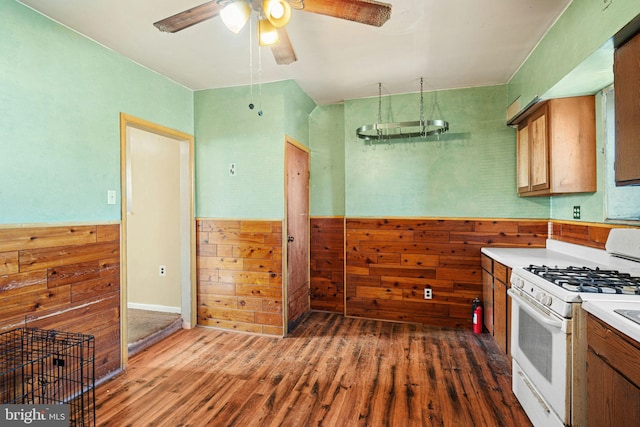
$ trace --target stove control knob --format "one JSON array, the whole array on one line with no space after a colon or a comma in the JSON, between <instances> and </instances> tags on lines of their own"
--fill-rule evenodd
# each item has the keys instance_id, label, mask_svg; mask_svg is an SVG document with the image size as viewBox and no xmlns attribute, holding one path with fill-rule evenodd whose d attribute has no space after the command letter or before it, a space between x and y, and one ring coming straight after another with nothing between
<instances>
[{"instance_id":1,"label":"stove control knob","mask_svg":"<svg viewBox=\"0 0 640 427\"><path fill-rule=\"evenodd\" d=\"M545 306L551 306L552 302L552 297L549 295L545 295L542 302Z\"/></svg>"},{"instance_id":2,"label":"stove control knob","mask_svg":"<svg viewBox=\"0 0 640 427\"><path fill-rule=\"evenodd\" d=\"M515 276L513 283L517 288L523 288L524 286L524 281L522 278L516 277Z\"/></svg>"},{"instance_id":3,"label":"stove control knob","mask_svg":"<svg viewBox=\"0 0 640 427\"><path fill-rule=\"evenodd\" d=\"M540 292L536 292L535 294L535 298L537 301L542 303L544 296L545 295Z\"/></svg>"}]
</instances>

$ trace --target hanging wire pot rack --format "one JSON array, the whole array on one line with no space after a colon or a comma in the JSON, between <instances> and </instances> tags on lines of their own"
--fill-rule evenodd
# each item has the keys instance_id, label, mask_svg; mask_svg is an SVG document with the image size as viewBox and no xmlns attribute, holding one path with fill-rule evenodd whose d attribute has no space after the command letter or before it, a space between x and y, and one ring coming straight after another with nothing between
<instances>
[{"instance_id":1,"label":"hanging wire pot rack","mask_svg":"<svg viewBox=\"0 0 640 427\"><path fill-rule=\"evenodd\" d=\"M381 141L410 138L424 138L430 136L443 134L449 130L449 124L447 121L438 119L424 119L424 112L423 83L423 77L420 80L420 119L416 121L397 122L389 123L382 123L381 92L382 84L379 82L378 111L378 123L363 125L356 130L357 137L366 141Z\"/></svg>"}]
</instances>

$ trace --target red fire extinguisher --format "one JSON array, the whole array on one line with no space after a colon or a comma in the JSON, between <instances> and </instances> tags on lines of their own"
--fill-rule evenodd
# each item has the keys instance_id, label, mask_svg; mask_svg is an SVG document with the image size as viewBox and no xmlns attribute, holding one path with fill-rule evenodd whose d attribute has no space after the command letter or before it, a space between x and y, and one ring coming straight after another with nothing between
<instances>
[{"instance_id":1,"label":"red fire extinguisher","mask_svg":"<svg viewBox=\"0 0 640 427\"><path fill-rule=\"evenodd\" d=\"M483 317L483 310L482 305L480 300L477 296L473 301L472 312L473 332L479 335L482 331Z\"/></svg>"}]
</instances>

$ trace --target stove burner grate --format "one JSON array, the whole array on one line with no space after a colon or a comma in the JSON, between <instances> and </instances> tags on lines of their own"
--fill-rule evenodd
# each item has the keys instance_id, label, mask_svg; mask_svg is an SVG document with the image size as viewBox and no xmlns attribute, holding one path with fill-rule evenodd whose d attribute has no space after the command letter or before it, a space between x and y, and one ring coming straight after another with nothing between
<instances>
[{"instance_id":1,"label":"stove burner grate","mask_svg":"<svg viewBox=\"0 0 640 427\"><path fill-rule=\"evenodd\" d=\"M576 292L640 295L640 277L634 277L629 274L620 272L616 270L607 270L598 268L578 267L555 267L531 265L525 269L548 281L569 291Z\"/></svg>"}]
</instances>

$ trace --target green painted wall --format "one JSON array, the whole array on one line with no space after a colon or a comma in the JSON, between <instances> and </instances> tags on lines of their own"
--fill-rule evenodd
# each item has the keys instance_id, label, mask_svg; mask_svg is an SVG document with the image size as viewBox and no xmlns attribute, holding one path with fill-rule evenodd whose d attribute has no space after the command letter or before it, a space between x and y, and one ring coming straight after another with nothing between
<instances>
[{"instance_id":1,"label":"green painted wall","mask_svg":"<svg viewBox=\"0 0 640 427\"><path fill-rule=\"evenodd\" d=\"M2 149L0 160L0 224L110 221L120 219L120 160L119 113L123 112L189 133L193 133L193 95L191 91L103 47L12 0L2 0L0 4L0 53L0 142ZM117 205L107 205L107 190L116 190L118 195Z\"/></svg>"},{"instance_id":2,"label":"green painted wall","mask_svg":"<svg viewBox=\"0 0 640 427\"><path fill-rule=\"evenodd\" d=\"M425 93L426 118L440 118L450 122L450 131L439 138L431 137L427 141L419 140L369 146L355 136L355 130L362 125L377 122L378 98L352 100L345 102L345 147L346 215L352 217L413 216L464 217L548 217L549 198L519 198L516 193L515 178L515 131L505 125L506 86L496 86ZM419 120L419 93L383 97L383 121L397 122Z\"/></svg>"},{"instance_id":3,"label":"green painted wall","mask_svg":"<svg viewBox=\"0 0 640 427\"><path fill-rule=\"evenodd\" d=\"M285 133L289 136L294 138L298 142L308 147L310 146L309 116L316 107L316 103L303 91L295 81L291 80L287 80L280 85L283 94L284 104Z\"/></svg>"},{"instance_id":4,"label":"green painted wall","mask_svg":"<svg viewBox=\"0 0 640 427\"><path fill-rule=\"evenodd\" d=\"M311 216L343 216L345 212L345 145L344 104L318 106L309 117L310 134L311 162Z\"/></svg>"},{"instance_id":5,"label":"green painted wall","mask_svg":"<svg viewBox=\"0 0 640 427\"><path fill-rule=\"evenodd\" d=\"M606 42L630 21L640 13L640 3L636 0L614 0L606 9L602 10L602 2L587 0L574 0L508 84L509 92L509 103L520 95L524 106L538 95L541 96ZM602 222L606 219L605 208L604 178L606 174L605 169L602 97L598 95L596 100L597 112L597 174L598 189L597 193L557 196L552 198L549 216L554 219L572 219L573 205L581 205L581 220L586 221ZM640 189L633 195L637 200L640 196Z\"/></svg>"},{"instance_id":6,"label":"green painted wall","mask_svg":"<svg viewBox=\"0 0 640 427\"><path fill-rule=\"evenodd\" d=\"M605 156L604 151L605 143L602 95L597 93L595 101L596 109L596 166L597 192L557 196L551 198L551 205L550 218L554 219L573 220L573 207L577 205L581 207L581 221L600 222L605 220L605 212L604 203L605 195L604 191L605 183Z\"/></svg>"},{"instance_id":7,"label":"green painted wall","mask_svg":"<svg viewBox=\"0 0 640 427\"><path fill-rule=\"evenodd\" d=\"M308 147L309 143L308 117L315 105L295 82L285 81L262 85L262 117L257 114L260 103L257 90L254 86L254 110L247 108L251 98L249 86L199 91L195 93L196 181L196 216L207 218L229 218L280 219L284 217L284 149L285 133ZM229 174L229 166L235 162L237 173L233 176Z\"/></svg>"},{"instance_id":8,"label":"green painted wall","mask_svg":"<svg viewBox=\"0 0 640 427\"><path fill-rule=\"evenodd\" d=\"M550 217L569 220L573 204L582 205L583 221L604 220L602 137L598 141L598 193L546 198L518 198L515 191L515 132L504 125L504 108L519 94L525 103L548 90L640 12L638 0L615 0L603 11L599 2L574 0L508 85L426 93L427 112L436 105L452 129L438 140L407 142L369 147L355 137L355 129L377 119L377 98L350 100L343 104L317 107L293 80L263 85L262 118L249 108L249 87L193 92L75 33L12 0L0 2L0 15L4 17L0 32L0 100L2 155L0 159L0 224L54 222L94 222L120 219L119 198L116 205L106 205L106 191L120 189L119 138L119 112L126 113L196 135L196 214L201 217L282 219L284 207L284 134L289 135L312 150L311 214L315 216L345 215L360 216ZM385 121L417 120L419 94L384 97ZM237 175L229 176L228 164L236 163ZM258 92L254 86L254 104L259 105ZM599 106L598 127L603 117Z\"/></svg>"},{"instance_id":9,"label":"green painted wall","mask_svg":"<svg viewBox=\"0 0 640 427\"><path fill-rule=\"evenodd\" d=\"M537 96L541 96L601 46L630 21L640 13L640 2L636 0L613 0L606 9L602 9L603 2L590 0L574 0L550 30L514 76L509 83L509 103L521 96L523 106Z\"/></svg>"}]
</instances>

